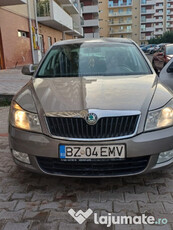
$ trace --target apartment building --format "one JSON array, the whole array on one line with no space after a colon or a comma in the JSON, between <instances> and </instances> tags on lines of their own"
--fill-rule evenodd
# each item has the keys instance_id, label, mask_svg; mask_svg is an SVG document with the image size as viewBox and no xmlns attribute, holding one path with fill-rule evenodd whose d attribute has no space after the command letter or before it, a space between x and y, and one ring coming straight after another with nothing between
<instances>
[{"instance_id":1,"label":"apartment building","mask_svg":"<svg viewBox=\"0 0 173 230\"><path fill-rule=\"evenodd\" d=\"M125 37L130 38L136 41L140 40L139 39L139 34L138 29L140 26L140 1L124 0L109 0L99 5L100 9L100 28L101 26L100 35L102 37Z\"/></svg>"},{"instance_id":2,"label":"apartment building","mask_svg":"<svg viewBox=\"0 0 173 230\"><path fill-rule=\"evenodd\" d=\"M33 63L38 63L41 58L51 45L57 41L67 39L82 37L83 35L83 29L81 25L82 13L79 0L0 0L0 69L6 68L10 68L26 64Z\"/></svg>"},{"instance_id":3,"label":"apartment building","mask_svg":"<svg viewBox=\"0 0 173 230\"><path fill-rule=\"evenodd\" d=\"M156 37L162 35L165 31L173 30L173 1L163 0L141 0L141 43L145 43L145 41L151 39L149 38Z\"/></svg>"},{"instance_id":4,"label":"apartment building","mask_svg":"<svg viewBox=\"0 0 173 230\"><path fill-rule=\"evenodd\" d=\"M100 15L100 37L126 37L132 39L139 44L147 43L148 40L153 37L159 36L168 30L173 29L173 1L163 0L108 0L99 5Z\"/></svg>"},{"instance_id":5,"label":"apartment building","mask_svg":"<svg viewBox=\"0 0 173 230\"><path fill-rule=\"evenodd\" d=\"M83 0L79 1L81 2L83 14L84 22L83 21L84 37L87 38L98 38L100 37L99 30L99 15L98 0Z\"/></svg>"}]
</instances>

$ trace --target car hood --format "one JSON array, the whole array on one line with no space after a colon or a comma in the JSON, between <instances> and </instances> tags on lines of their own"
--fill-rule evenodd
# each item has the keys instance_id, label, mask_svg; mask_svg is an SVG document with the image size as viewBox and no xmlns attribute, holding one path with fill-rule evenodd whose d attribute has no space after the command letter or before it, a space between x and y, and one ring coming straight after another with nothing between
<instances>
[{"instance_id":1,"label":"car hood","mask_svg":"<svg viewBox=\"0 0 173 230\"><path fill-rule=\"evenodd\" d=\"M57 112L74 111L79 111L89 109L112 110L136 110L138 111L147 110L152 99L155 89L157 81L157 77L154 73L153 75L138 76L102 77L80 77L72 78L68 77L64 78L37 78L33 80L33 85L37 96L42 106L45 113Z\"/></svg>"}]
</instances>

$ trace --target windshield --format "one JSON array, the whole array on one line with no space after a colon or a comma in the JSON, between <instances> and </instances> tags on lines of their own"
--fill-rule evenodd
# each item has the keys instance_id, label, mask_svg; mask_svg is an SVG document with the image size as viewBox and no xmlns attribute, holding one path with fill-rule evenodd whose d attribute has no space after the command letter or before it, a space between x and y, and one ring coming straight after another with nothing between
<instances>
[{"instance_id":1,"label":"windshield","mask_svg":"<svg viewBox=\"0 0 173 230\"><path fill-rule=\"evenodd\" d=\"M166 54L169 55L173 55L173 46L167 46L166 49Z\"/></svg>"},{"instance_id":2,"label":"windshield","mask_svg":"<svg viewBox=\"0 0 173 230\"><path fill-rule=\"evenodd\" d=\"M54 46L50 51L46 57L39 70L36 77L69 77L92 76L103 76L126 75L132 75L151 74L151 71L146 61L136 46L132 44L122 43L115 43L111 42L107 43L85 42L80 44L60 45Z\"/></svg>"}]
</instances>

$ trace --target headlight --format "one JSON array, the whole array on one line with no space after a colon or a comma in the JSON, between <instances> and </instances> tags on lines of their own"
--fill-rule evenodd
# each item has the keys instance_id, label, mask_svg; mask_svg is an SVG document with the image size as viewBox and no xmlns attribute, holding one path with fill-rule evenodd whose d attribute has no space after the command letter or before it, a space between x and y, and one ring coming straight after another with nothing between
<instances>
[{"instance_id":1,"label":"headlight","mask_svg":"<svg viewBox=\"0 0 173 230\"><path fill-rule=\"evenodd\" d=\"M16 102L12 102L11 108L10 121L11 123L14 127L26 130L38 132L42 132L38 116L37 114L31 113L22 109Z\"/></svg>"},{"instance_id":2,"label":"headlight","mask_svg":"<svg viewBox=\"0 0 173 230\"><path fill-rule=\"evenodd\" d=\"M148 112L148 115L146 123L145 130L146 131L157 129L168 127L173 125L173 100L171 100L167 105L160 109Z\"/></svg>"}]
</instances>

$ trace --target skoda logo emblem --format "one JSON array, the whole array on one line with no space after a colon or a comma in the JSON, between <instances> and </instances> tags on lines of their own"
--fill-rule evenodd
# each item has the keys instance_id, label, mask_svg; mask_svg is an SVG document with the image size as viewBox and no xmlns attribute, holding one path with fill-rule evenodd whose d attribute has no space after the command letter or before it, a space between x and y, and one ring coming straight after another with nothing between
<instances>
[{"instance_id":1,"label":"skoda logo emblem","mask_svg":"<svg viewBox=\"0 0 173 230\"><path fill-rule=\"evenodd\" d=\"M96 124L98 119L96 114L92 113L89 113L86 117L86 122L90 125L95 125Z\"/></svg>"}]
</instances>

